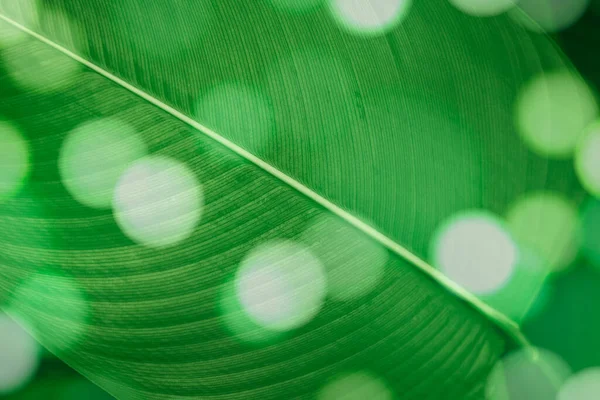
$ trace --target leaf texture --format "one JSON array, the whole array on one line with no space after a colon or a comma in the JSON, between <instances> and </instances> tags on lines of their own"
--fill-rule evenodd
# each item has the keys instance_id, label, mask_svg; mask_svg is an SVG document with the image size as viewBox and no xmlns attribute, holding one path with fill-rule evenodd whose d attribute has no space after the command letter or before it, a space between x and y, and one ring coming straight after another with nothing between
<instances>
[{"instance_id":1,"label":"leaf texture","mask_svg":"<svg viewBox=\"0 0 600 400\"><path fill-rule=\"evenodd\" d=\"M1 205L0 300L31 325L42 345L119 399L276 399L311 398L332 375L363 368L377 371L402 399L482 399L487 373L512 343L508 335L488 318L414 265L417 257L426 258L434 227L456 210L482 208L502 213L510 201L531 188L578 192L573 178L564 166L532 155L518 140L511 116L519 85L541 70L568 67L546 37L531 36L502 18L485 21L469 19L440 4L415 4L410 16L396 31L366 40L349 35L330 22L323 8L307 14L285 16L267 5L241 1L91 1L50 1L41 5L42 17L30 28L176 111L170 113L32 37L3 50L1 114L23 128L30 142L33 168L27 188ZM58 150L70 131L86 121L111 117L133 126L151 153L185 162L203 188L202 220L189 238L178 245L157 249L137 245L123 235L111 213L83 207L67 193L57 168ZM251 343L261 329L251 324L232 334L228 321L242 312L231 305L233 276L246 255L262 243L283 239L300 241L312 221L332 217L340 227L386 253L385 275L374 291L356 301L329 301L309 324L266 343ZM374 232L417 255L409 260L360 230L279 177L288 176L373 227ZM226 138L221 142L190 127L184 118L191 117ZM234 150L230 141L280 173L274 174ZM28 26L5 6L6 15ZM347 252L342 241L335 254ZM33 282L22 296L23 282Z\"/></svg>"}]
</instances>

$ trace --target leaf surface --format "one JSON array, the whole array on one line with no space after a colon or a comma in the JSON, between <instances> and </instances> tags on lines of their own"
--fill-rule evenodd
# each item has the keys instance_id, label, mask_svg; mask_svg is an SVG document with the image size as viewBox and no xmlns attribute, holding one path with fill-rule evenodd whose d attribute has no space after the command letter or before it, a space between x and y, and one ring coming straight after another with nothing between
<instances>
[{"instance_id":1,"label":"leaf surface","mask_svg":"<svg viewBox=\"0 0 600 400\"><path fill-rule=\"evenodd\" d=\"M30 25L3 4L7 17L32 30L33 35L3 49L2 114L26 131L34 164L26 190L2 204L0 300L30 325L43 345L119 399L161 399L165 398L264 399L311 398L333 375L363 368L377 371L402 399L481 399L488 371L512 342L497 324L510 327L500 315L446 280L444 287L424 261L435 228L453 212L481 207L502 214L511 200L534 187L572 192L577 185L566 167L532 155L514 133L513 110L518 87L542 70L567 67L547 38L529 35L503 17L491 20L470 19L437 2L414 5L409 18L387 35L367 39L350 35L335 25L323 7L305 15L284 15L267 5L241 1L95 1L75 2L54 1L41 4L40 18ZM125 236L109 210L95 210L81 205L67 192L58 169L59 150L71 131L87 121L113 118L131 125L146 144L148 153L184 162L202 187L202 218L190 237L176 245L158 248L138 245ZM340 232L352 232L358 243L385 253L384 276L371 292L353 301L328 300L312 321L291 332L268 332L246 319L233 292L234 275L245 258L260 245L280 240L306 242L314 222L328 217ZM332 254L352 254L338 241L324 236L322 246L340 246Z\"/></svg>"}]
</instances>

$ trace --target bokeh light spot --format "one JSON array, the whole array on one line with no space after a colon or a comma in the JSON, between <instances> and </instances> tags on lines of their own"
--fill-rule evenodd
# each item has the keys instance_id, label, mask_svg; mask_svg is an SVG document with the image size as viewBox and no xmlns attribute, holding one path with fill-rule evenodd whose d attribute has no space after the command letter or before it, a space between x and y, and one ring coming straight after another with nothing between
<instances>
[{"instance_id":1,"label":"bokeh light spot","mask_svg":"<svg viewBox=\"0 0 600 400\"><path fill-rule=\"evenodd\" d=\"M253 151L261 148L269 141L274 119L273 110L265 96L252 88L239 84L221 84L202 96L197 107L197 120L236 143L243 144L245 148Z\"/></svg>"},{"instance_id":2,"label":"bokeh light spot","mask_svg":"<svg viewBox=\"0 0 600 400\"><path fill-rule=\"evenodd\" d=\"M336 21L342 26L350 31L362 34L378 34L386 32L393 28L398 24L407 16L412 4L412 0L329 0L331 13Z\"/></svg>"},{"instance_id":3,"label":"bokeh light spot","mask_svg":"<svg viewBox=\"0 0 600 400\"><path fill-rule=\"evenodd\" d=\"M571 0L567 1L561 0L518 0L519 7L517 12L511 14L514 20L521 24L525 27L535 32L556 32L567 28L576 22L585 12L589 4L589 0Z\"/></svg>"},{"instance_id":4,"label":"bokeh light spot","mask_svg":"<svg viewBox=\"0 0 600 400\"><path fill-rule=\"evenodd\" d=\"M0 10L7 16L16 22L29 28L36 28L38 23L38 13L37 0L0 0ZM5 47L17 45L27 39L29 35L21 30L8 23L0 19L0 47Z\"/></svg>"},{"instance_id":5,"label":"bokeh light spot","mask_svg":"<svg viewBox=\"0 0 600 400\"><path fill-rule=\"evenodd\" d=\"M297 328L307 323L318 313L322 306L326 292L326 277L324 269L319 260L305 246L289 241L274 241L259 246L246 256L236 274L235 283L236 295L244 310L255 323L268 329L276 331L286 331Z\"/></svg>"},{"instance_id":6,"label":"bokeh light spot","mask_svg":"<svg viewBox=\"0 0 600 400\"><path fill-rule=\"evenodd\" d=\"M557 396L557 400L597 400L600 396L600 367L595 367L584 370L572 376L565 382Z\"/></svg>"},{"instance_id":7,"label":"bokeh light spot","mask_svg":"<svg viewBox=\"0 0 600 400\"><path fill-rule=\"evenodd\" d=\"M498 15L509 10L510 9L515 6L515 0L449 0L451 4L455 6L458 9L467 14L475 16L491 16Z\"/></svg>"},{"instance_id":8,"label":"bokeh light spot","mask_svg":"<svg viewBox=\"0 0 600 400\"><path fill-rule=\"evenodd\" d=\"M182 163L176 160L161 156L148 156L133 163L123 174L117 184L113 201L114 213L117 222L125 234L134 241L150 247L163 247L175 245L191 236L200 220L203 203L203 191L193 172Z\"/></svg>"},{"instance_id":9,"label":"bokeh light spot","mask_svg":"<svg viewBox=\"0 0 600 400\"><path fill-rule=\"evenodd\" d=\"M13 124L5 121L0 121L0 202L16 194L21 188L30 171L30 158L29 145L27 141Z\"/></svg>"},{"instance_id":10,"label":"bokeh light spot","mask_svg":"<svg viewBox=\"0 0 600 400\"><path fill-rule=\"evenodd\" d=\"M327 293L330 298L341 301L358 299L372 291L383 277L388 256L387 250L377 243L351 226L332 216L325 215L316 218L308 228L302 233L302 240L321 261L325 269L327 280Z\"/></svg>"},{"instance_id":11,"label":"bokeh light spot","mask_svg":"<svg viewBox=\"0 0 600 400\"><path fill-rule=\"evenodd\" d=\"M486 388L486 400L548 400L555 399L559 388L571 373L569 366L557 355L547 350L531 348L526 348L509 354L496 364L488 377Z\"/></svg>"},{"instance_id":12,"label":"bokeh light spot","mask_svg":"<svg viewBox=\"0 0 600 400\"><path fill-rule=\"evenodd\" d=\"M4 14L18 23L30 28L35 28L38 21L38 0L0 0L0 9Z\"/></svg>"},{"instance_id":13,"label":"bokeh light spot","mask_svg":"<svg viewBox=\"0 0 600 400\"><path fill-rule=\"evenodd\" d=\"M600 197L600 122L596 122L590 127L577 147L575 155L575 167L579 180L587 191L596 197Z\"/></svg>"},{"instance_id":14,"label":"bokeh light spot","mask_svg":"<svg viewBox=\"0 0 600 400\"><path fill-rule=\"evenodd\" d=\"M233 278L222 286L219 301L221 320L225 328L233 338L243 343L261 346L279 339L286 333L268 329L256 323L245 311L236 294L235 281Z\"/></svg>"},{"instance_id":15,"label":"bokeh light spot","mask_svg":"<svg viewBox=\"0 0 600 400\"><path fill-rule=\"evenodd\" d=\"M514 203L510 208L507 214L507 222L512 234L521 246L531 251L541 259L549 272L562 270L571 264L577 254L581 239L579 220L577 211L574 205L561 195L548 192L535 192L525 196Z\"/></svg>"},{"instance_id":16,"label":"bokeh light spot","mask_svg":"<svg viewBox=\"0 0 600 400\"><path fill-rule=\"evenodd\" d=\"M95 208L110 208L112 203L113 195L117 182L122 174L131 163L145 156L147 152L146 146L142 139L131 126L119 120L107 118L84 122L69 133L62 146L59 161L59 169L63 183L72 196L81 203L87 206Z\"/></svg>"},{"instance_id":17,"label":"bokeh light spot","mask_svg":"<svg viewBox=\"0 0 600 400\"><path fill-rule=\"evenodd\" d=\"M69 17L68 14L57 9L46 8L40 15L39 20L40 31L51 38L55 42L65 47L70 50L80 54L87 49L88 41L85 32L77 21Z\"/></svg>"},{"instance_id":18,"label":"bokeh light spot","mask_svg":"<svg viewBox=\"0 0 600 400\"><path fill-rule=\"evenodd\" d=\"M449 278L475 294L486 294L496 292L504 286L512 275L519 256L517 247L499 219L491 213L480 211L472 211L459 214L446 221L437 231L432 242L431 253L434 265L438 268Z\"/></svg>"},{"instance_id":19,"label":"bokeh light spot","mask_svg":"<svg viewBox=\"0 0 600 400\"><path fill-rule=\"evenodd\" d=\"M50 350L58 354L68 351L73 351L84 338L86 334L91 316L91 308L86 295L80 284L73 278L50 275L36 275L21 283L10 297L8 302L7 309L28 327L34 337Z\"/></svg>"},{"instance_id":20,"label":"bokeh light spot","mask_svg":"<svg viewBox=\"0 0 600 400\"><path fill-rule=\"evenodd\" d=\"M571 156L585 130L598 114L598 107L594 95L584 81L574 73L564 72L557 72L545 73L534 78L522 88L516 103L516 122L519 133L531 150L542 156L561 158Z\"/></svg>"},{"instance_id":21,"label":"bokeh light spot","mask_svg":"<svg viewBox=\"0 0 600 400\"><path fill-rule=\"evenodd\" d=\"M36 371L39 363L39 350L37 342L16 322L5 314L0 313L0 395L6 395L19 389L25 385L32 378Z\"/></svg>"},{"instance_id":22,"label":"bokeh light spot","mask_svg":"<svg viewBox=\"0 0 600 400\"><path fill-rule=\"evenodd\" d=\"M26 90L31 90L41 92L53 92L65 89L73 84L77 81L76 75L81 72L81 66L79 63L44 43L32 38L30 38L17 46L9 47L4 51L2 55L6 69L8 74L15 84Z\"/></svg>"},{"instance_id":23,"label":"bokeh light spot","mask_svg":"<svg viewBox=\"0 0 600 400\"><path fill-rule=\"evenodd\" d=\"M28 36L26 33L15 27L4 20L0 20L0 48L3 47L18 45L18 43L26 40Z\"/></svg>"},{"instance_id":24,"label":"bokeh light spot","mask_svg":"<svg viewBox=\"0 0 600 400\"><path fill-rule=\"evenodd\" d=\"M582 252L585 256L595 267L600 268L600 199L590 199L585 204L581 212Z\"/></svg>"},{"instance_id":25,"label":"bokeh light spot","mask_svg":"<svg viewBox=\"0 0 600 400\"><path fill-rule=\"evenodd\" d=\"M361 372L348 373L335 378L321 389L317 396L317 400L363 400L367 399L374 400L392 400L394 397L393 393L384 381L370 372L360 371Z\"/></svg>"}]
</instances>

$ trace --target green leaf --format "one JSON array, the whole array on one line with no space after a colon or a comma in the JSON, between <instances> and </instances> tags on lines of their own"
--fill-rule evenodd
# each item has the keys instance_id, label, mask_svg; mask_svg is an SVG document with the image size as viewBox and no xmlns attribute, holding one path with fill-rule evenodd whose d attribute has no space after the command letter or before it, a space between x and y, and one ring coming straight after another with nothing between
<instances>
[{"instance_id":1,"label":"green leaf","mask_svg":"<svg viewBox=\"0 0 600 400\"><path fill-rule=\"evenodd\" d=\"M20 18L1 2L2 22L27 34L2 49L1 114L21 130L28 141L32 163L25 189L0 204L0 299L8 312L23 321L45 347L119 399L212 398L281 399L314 397L333 377L357 371L361 383L372 373L379 381L364 384L406 399L438 398L481 399L488 373L508 348L525 342L515 325L501 313L516 307L483 302L424 262L436 228L449 216L466 209L487 209L502 215L513 200L539 186L581 197L569 169L530 152L522 143L513 123L514 103L522 84L545 69L569 68L546 37L530 35L504 17L482 20L462 15L440 3L414 4L398 27L364 37L336 22L325 5L314 5L297 14L254 1L39 1L35 18ZM344 280L366 265L380 278L366 289L344 290ZM117 121L134 135L114 145L93 144ZM85 152L64 161L63 145L76 131ZM540 288L538 280L532 286L508 285L533 294ZM341 290L327 294L327 282Z\"/></svg>"}]
</instances>

